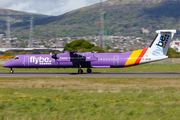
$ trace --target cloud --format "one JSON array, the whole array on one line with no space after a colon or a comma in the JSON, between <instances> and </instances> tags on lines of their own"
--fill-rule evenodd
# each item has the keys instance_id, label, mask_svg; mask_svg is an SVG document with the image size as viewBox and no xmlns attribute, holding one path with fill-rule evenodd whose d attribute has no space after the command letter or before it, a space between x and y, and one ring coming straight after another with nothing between
<instances>
[{"instance_id":1,"label":"cloud","mask_svg":"<svg viewBox=\"0 0 180 120\"><path fill-rule=\"evenodd\" d=\"M0 0L0 7L2 8L6 8L21 11L36 13L44 14L49 15L60 15L70 11L73 10L83 7L87 6L100 2L100 0ZM105 1L107 0L102 0Z\"/></svg>"}]
</instances>

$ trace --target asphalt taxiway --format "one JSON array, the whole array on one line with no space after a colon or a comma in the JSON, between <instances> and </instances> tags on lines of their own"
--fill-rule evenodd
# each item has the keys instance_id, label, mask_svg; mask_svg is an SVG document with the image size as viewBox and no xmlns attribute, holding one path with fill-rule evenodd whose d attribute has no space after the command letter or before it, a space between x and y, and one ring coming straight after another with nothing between
<instances>
[{"instance_id":1,"label":"asphalt taxiway","mask_svg":"<svg viewBox=\"0 0 180 120\"><path fill-rule=\"evenodd\" d=\"M78 77L76 78L81 77L151 77L149 78L156 77L162 77L169 78L176 77L180 77L180 73L173 72L163 73L165 72L161 73L131 73L129 72L130 73L125 72L127 73L118 73L120 72L112 73L104 73L94 72L90 74L84 73L85 74L69 73L53 72L54 73L44 72L16 72L12 74L8 72L0 72L0 77Z\"/></svg>"}]
</instances>

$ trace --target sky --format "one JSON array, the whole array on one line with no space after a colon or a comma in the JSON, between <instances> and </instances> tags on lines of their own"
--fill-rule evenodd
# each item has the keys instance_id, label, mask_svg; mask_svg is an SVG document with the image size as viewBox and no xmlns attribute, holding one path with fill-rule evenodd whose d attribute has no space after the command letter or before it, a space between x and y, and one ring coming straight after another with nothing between
<instances>
[{"instance_id":1,"label":"sky","mask_svg":"<svg viewBox=\"0 0 180 120\"><path fill-rule=\"evenodd\" d=\"M0 0L0 8L4 8L16 10L21 11L35 13L50 15L61 15L72 10L74 10L83 7L92 5L96 3L100 2L100 0ZM103 2L108 0L102 0Z\"/></svg>"}]
</instances>

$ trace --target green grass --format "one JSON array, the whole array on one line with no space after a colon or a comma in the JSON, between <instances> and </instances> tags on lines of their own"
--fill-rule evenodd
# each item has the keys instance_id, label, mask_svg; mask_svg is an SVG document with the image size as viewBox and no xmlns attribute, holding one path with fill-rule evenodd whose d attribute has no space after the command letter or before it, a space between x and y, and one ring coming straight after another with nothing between
<instances>
[{"instance_id":1,"label":"green grass","mask_svg":"<svg viewBox=\"0 0 180 120\"><path fill-rule=\"evenodd\" d=\"M0 78L0 119L3 120L12 119L10 120L23 119L30 119L37 120L41 119L45 120L58 119L68 119L78 120L80 119L84 120L88 119L93 120L115 120L119 119L124 120L130 119L137 120L144 120L161 119L165 120L174 119L174 120L179 119L180 115L179 113L180 109L180 78Z\"/></svg>"},{"instance_id":2,"label":"green grass","mask_svg":"<svg viewBox=\"0 0 180 120\"><path fill-rule=\"evenodd\" d=\"M95 72L180 72L180 64L145 64L141 65L135 66L123 68L93 68L92 71ZM25 68L27 69L21 68L22 69L17 68L14 68L14 71L17 72L77 72L77 69L75 68L65 68L67 69L61 68L60 69L54 68L43 68L43 69L41 68L37 70L35 69L29 69ZM0 68L0 72L8 72L11 70L8 68L3 68L1 64ZM84 69L84 73L86 70L87 69Z\"/></svg>"}]
</instances>

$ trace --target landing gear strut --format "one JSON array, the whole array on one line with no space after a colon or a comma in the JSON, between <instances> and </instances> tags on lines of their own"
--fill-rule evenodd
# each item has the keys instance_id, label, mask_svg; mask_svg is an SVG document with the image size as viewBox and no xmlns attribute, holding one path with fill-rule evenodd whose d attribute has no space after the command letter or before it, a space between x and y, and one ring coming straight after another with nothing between
<instances>
[{"instance_id":1,"label":"landing gear strut","mask_svg":"<svg viewBox=\"0 0 180 120\"><path fill-rule=\"evenodd\" d=\"M83 70L82 69L78 69L78 74L83 74Z\"/></svg>"},{"instance_id":2,"label":"landing gear strut","mask_svg":"<svg viewBox=\"0 0 180 120\"><path fill-rule=\"evenodd\" d=\"M87 73L92 73L92 71L89 67L87 70Z\"/></svg>"},{"instance_id":3,"label":"landing gear strut","mask_svg":"<svg viewBox=\"0 0 180 120\"><path fill-rule=\"evenodd\" d=\"M75 65L78 69L78 74L83 74L83 70L81 69L81 65L79 64L77 65L76 63Z\"/></svg>"},{"instance_id":4,"label":"landing gear strut","mask_svg":"<svg viewBox=\"0 0 180 120\"><path fill-rule=\"evenodd\" d=\"M14 73L13 69L11 67L10 73Z\"/></svg>"}]
</instances>

